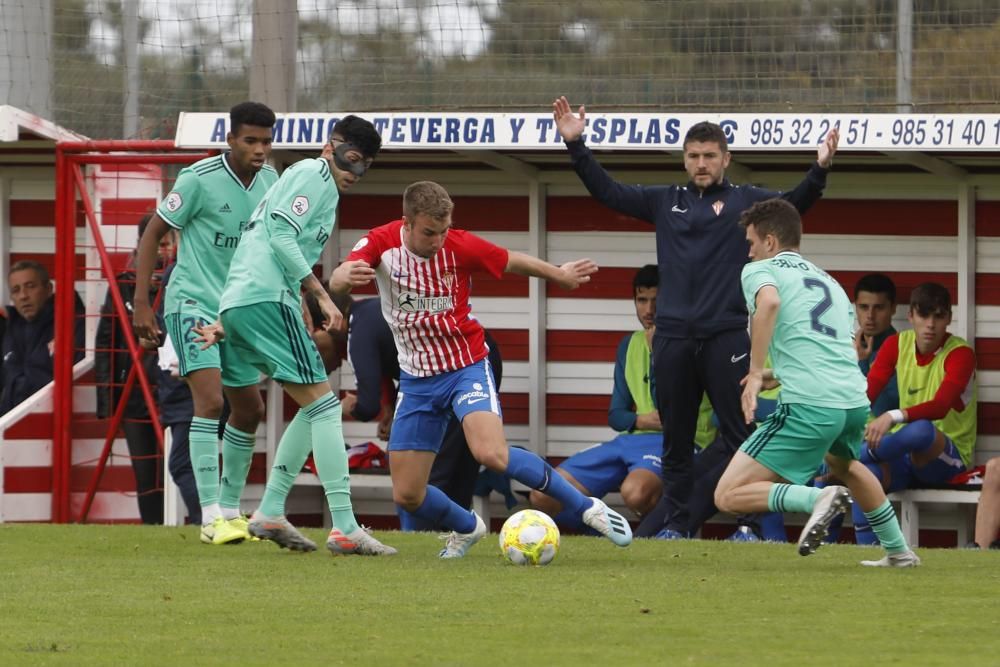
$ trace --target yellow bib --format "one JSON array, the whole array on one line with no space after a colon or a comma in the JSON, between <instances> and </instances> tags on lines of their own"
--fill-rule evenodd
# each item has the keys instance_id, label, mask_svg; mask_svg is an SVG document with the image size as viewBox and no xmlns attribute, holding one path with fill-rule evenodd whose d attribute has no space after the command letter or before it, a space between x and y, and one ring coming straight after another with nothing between
<instances>
[{"instance_id":1,"label":"yellow bib","mask_svg":"<svg viewBox=\"0 0 1000 667\"><path fill-rule=\"evenodd\" d=\"M915 331L907 330L898 334L898 355L896 374L898 383L900 408L905 409L932 400L943 382L945 376L944 361L951 351L960 347L970 347L966 341L957 336L950 336L929 365L919 366L916 360ZM977 435L977 390L975 372L961 397L964 407L960 412L951 408L943 418L933 421L934 426L953 441L966 465L971 463Z\"/></svg>"}]
</instances>

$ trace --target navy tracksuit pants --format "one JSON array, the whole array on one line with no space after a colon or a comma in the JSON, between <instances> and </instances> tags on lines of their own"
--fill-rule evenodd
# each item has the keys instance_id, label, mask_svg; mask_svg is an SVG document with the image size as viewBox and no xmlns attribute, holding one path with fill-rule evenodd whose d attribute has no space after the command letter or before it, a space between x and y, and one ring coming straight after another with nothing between
<instances>
[{"instance_id":1,"label":"navy tracksuit pants","mask_svg":"<svg viewBox=\"0 0 1000 667\"><path fill-rule=\"evenodd\" d=\"M742 328L720 332L709 339L673 338L657 334L653 340L653 370L656 382L657 404L664 431L662 459L664 490L658 507L643 519L636 534L649 537L666 528L693 535L717 510L714 504L714 490L729 460L751 433L743 418L740 399L742 391L739 383L749 370L749 334ZM719 423L720 438L695 458L694 440L700 403L704 392L708 394Z\"/></svg>"}]
</instances>

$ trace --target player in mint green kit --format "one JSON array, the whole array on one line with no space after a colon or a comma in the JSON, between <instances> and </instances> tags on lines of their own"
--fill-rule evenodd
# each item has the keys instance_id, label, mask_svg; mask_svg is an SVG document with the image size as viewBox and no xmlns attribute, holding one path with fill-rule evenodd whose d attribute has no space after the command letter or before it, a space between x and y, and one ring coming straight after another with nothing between
<instances>
[{"instance_id":1,"label":"player in mint green kit","mask_svg":"<svg viewBox=\"0 0 1000 667\"><path fill-rule=\"evenodd\" d=\"M738 450L719 482L714 496L718 509L735 514L794 511L811 513L797 545L802 556L812 554L822 543L831 521L848 509L852 495L866 515L888 554L878 561L862 561L862 566L913 567L921 562L906 543L893 510L876 477L857 459L869 411L866 382L858 367L851 335L854 319L853 308L842 288L831 276L799 254L802 222L796 209L785 200L773 199L755 204L743 214L740 223L745 228L751 262L743 268L741 279L751 318L751 369L743 381L742 408L748 425L753 419L759 391L781 384L778 407ZM805 486L824 459L836 478L848 485L819 488ZM773 370L763 368L769 352Z\"/></svg>"},{"instance_id":2,"label":"player in mint green kit","mask_svg":"<svg viewBox=\"0 0 1000 667\"><path fill-rule=\"evenodd\" d=\"M224 392L232 411L223 436L223 473L220 486L218 432L223 403L223 388L221 380L221 348L203 350L197 342L197 328L217 320L221 293L232 259L251 214L268 189L278 180L277 172L266 163L271 151L274 113L262 103L244 102L231 108L227 152L200 161L180 171L173 188L161 202L140 241L136 287L144 290L150 279L160 238L173 228L180 232L179 256L165 295L164 312L165 326L179 357L179 370L192 390L194 409L189 438L190 453L202 511L201 541L210 544L235 544L249 538L246 519L240 514L239 503L251 461L257 428L265 410L257 388L259 373L247 373ZM137 295L133 320L137 335L158 339L161 335L148 299Z\"/></svg>"},{"instance_id":3,"label":"player in mint green kit","mask_svg":"<svg viewBox=\"0 0 1000 667\"><path fill-rule=\"evenodd\" d=\"M251 218L232 263L221 300L221 326L202 329L208 342L224 336L222 384L237 387L245 376L262 372L277 380L300 407L280 441L260 508L252 515L248 527L250 534L296 551L313 551L317 547L285 518L285 499L311 450L327 498L333 525L326 546L333 554L392 555L397 550L382 544L356 523L351 502L347 458L342 431L340 401L331 390L322 360L303 319L300 293L304 290L315 296L323 313L325 330L339 329L343 319L324 287L311 271L333 231L340 194L360 180L381 148L381 138L371 123L355 116L346 116L336 123L321 157L303 160L289 167L260 203Z\"/></svg>"}]
</instances>

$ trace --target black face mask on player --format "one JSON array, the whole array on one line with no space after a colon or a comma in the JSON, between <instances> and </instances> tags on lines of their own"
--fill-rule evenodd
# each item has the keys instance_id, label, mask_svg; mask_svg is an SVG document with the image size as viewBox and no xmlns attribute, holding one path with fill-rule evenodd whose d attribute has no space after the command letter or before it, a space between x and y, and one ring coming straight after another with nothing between
<instances>
[{"instance_id":1,"label":"black face mask on player","mask_svg":"<svg viewBox=\"0 0 1000 667\"><path fill-rule=\"evenodd\" d=\"M355 151L361 153L361 151L351 143L346 141L340 141L338 145L334 147L334 161L337 167L343 171L347 171L355 176L359 179L365 175L372 161L364 159L356 162L350 161L347 157L348 152Z\"/></svg>"}]
</instances>

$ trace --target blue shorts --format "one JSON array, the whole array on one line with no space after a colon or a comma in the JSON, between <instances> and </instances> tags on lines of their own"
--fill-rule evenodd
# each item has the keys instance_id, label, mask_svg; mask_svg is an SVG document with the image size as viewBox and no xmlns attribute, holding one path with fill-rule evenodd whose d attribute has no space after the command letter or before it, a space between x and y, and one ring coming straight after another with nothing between
<instances>
[{"instance_id":1,"label":"blue shorts","mask_svg":"<svg viewBox=\"0 0 1000 667\"><path fill-rule=\"evenodd\" d=\"M623 433L610 441L592 446L575 454L563 462L559 468L568 473L594 496L599 498L611 492L617 491L628 474L636 469L647 469L659 477L662 470L661 458L663 443L662 433L627 434Z\"/></svg>"},{"instance_id":2,"label":"blue shorts","mask_svg":"<svg viewBox=\"0 0 1000 667\"><path fill-rule=\"evenodd\" d=\"M487 410L502 418L501 410L491 367L487 358L461 369L428 377L415 377L401 370L399 390L388 447L388 451L413 450L439 452L444 434L453 413L461 422L468 413Z\"/></svg>"},{"instance_id":3,"label":"blue shorts","mask_svg":"<svg viewBox=\"0 0 1000 667\"><path fill-rule=\"evenodd\" d=\"M945 484L955 476L965 471L966 467L959 452L951 439L945 435L945 446L942 452L936 459L925 465L918 468L914 466L910 455L906 455L887 461L890 471L889 487L885 490L889 493L915 487L940 485ZM877 468L881 464L865 463L870 468ZM880 470L876 475L882 481L882 475Z\"/></svg>"}]
</instances>

